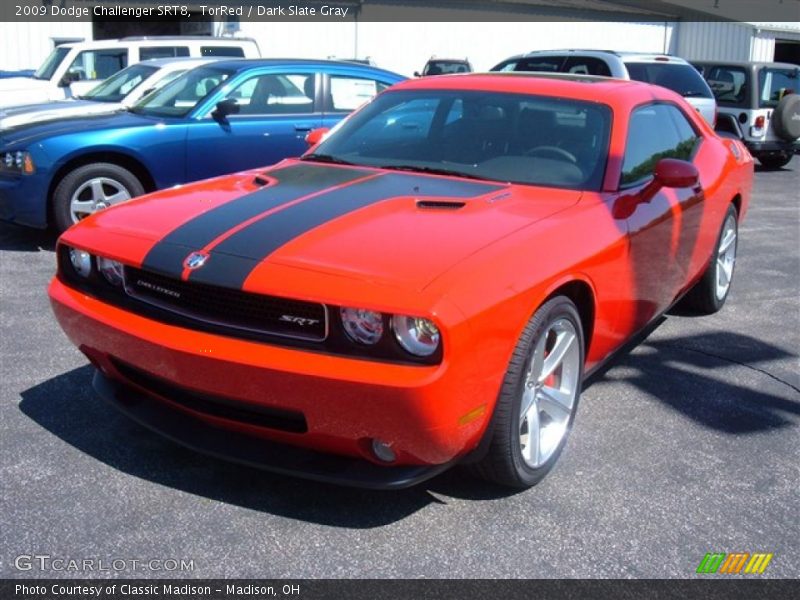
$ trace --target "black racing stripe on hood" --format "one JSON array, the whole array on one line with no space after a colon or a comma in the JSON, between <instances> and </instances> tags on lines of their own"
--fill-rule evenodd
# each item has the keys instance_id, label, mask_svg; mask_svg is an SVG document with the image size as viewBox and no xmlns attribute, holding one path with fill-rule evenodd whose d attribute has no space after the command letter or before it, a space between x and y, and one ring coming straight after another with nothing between
<instances>
[{"instance_id":1,"label":"black racing stripe on hood","mask_svg":"<svg viewBox=\"0 0 800 600\"><path fill-rule=\"evenodd\" d=\"M333 167L310 164L297 164L267 172L267 175L277 180L277 184L249 193L206 212L176 228L150 249L143 262L142 268L180 278L183 268L183 261L190 252L204 247L220 236L248 219L303 196L367 176L375 172L361 169Z\"/></svg>"},{"instance_id":2,"label":"black racing stripe on hood","mask_svg":"<svg viewBox=\"0 0 800 600\"><path fill-rule=\"evenodd\" d=\"M501 189L500 185L413 175L392 173L370 179L314 197L276 212L256 221L225 240L211 251L211 255L205 266L192 272L189 280L240 289L249 273L245 265L256 265L286 243L317 227L357 210L392 198L404 196L421 197L448 197L467 198L480 196ZM239 258L239 268L232 268L233 257Z\"/></svg>"}]
</instances>

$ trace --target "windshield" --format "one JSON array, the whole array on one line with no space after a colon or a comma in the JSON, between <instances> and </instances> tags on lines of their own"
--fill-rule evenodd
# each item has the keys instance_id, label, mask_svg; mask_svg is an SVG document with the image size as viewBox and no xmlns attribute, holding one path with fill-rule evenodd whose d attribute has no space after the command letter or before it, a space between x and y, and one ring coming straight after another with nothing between
<instances>
[{"instance_id":1,"label":"windshield","mask_svg":"<svg viewBox=\"0 0 800 600\"><path fill-rule=\"evenodd\" d=\"M687 98L713 98L713 94L705 81L698 71L690 65L684 64L651 62L653 63L625 63L631 79L665 87Z\"/></svg>"},{"instance_id":2,"label":"windshield","mask_svg":"<svg viewBox=\"0 0 800 600\"><path fill-rule=\"evenodd\" d=\"M141 84L148 78L158 71L158 67L148 66L140 63L124 69L86 93L83 98L101 102L119 102Z\"/></svg>"},{"instance_id":3,"label":"windshield","mask_svg":"<svg viewBox=\"0 0 800 600\"><path fill-rule=\"evenodd\" d=\"M786 69L764 68L759 71L759 105L763 108L775 108L782 99L786 95L798 92L798 69Z\"/></svg>"},{"instance_id":4,"label":"windshield","mask_svg":"<svg viewBox=\"0 0 800 600\"><path fill-rule=\"evenodd\" d=\"M231 75L232 71L203 66L184 73L160 89L148 95L130 109L133 113L169 117L179 117L186 116L198 103L209 95Z\"/></svg>"},{"instance_id":5,"label":"windshield","mask_svg":"<svg viewBox=\"0 0 800 600\"><path fill-rule=\"evenodd\" d=\"M35 73L33 78L47 80L51 79L57 69L69 52L70 49L65 47L56 47L50 54Z\"/></svg>"},{"instance_id":6,"label":"windshield","mask_svg":"<svg viewBox=\"0 0 800 600\"><path fill-rule=\"evenodd\" d=\"M579 189L599 189L605 166L611 118L608 106L588 102L530 95L466 90L404 90L384 93L347 120L305 159L395 169L447 174L487 180Z\"/></svg>"}]
</instances>

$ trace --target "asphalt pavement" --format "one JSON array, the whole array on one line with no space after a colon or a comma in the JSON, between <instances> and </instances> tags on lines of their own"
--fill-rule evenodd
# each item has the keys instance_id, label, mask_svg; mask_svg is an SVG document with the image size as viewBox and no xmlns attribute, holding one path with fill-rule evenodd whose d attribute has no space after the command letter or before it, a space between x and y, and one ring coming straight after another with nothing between
<instances>
[{"instance_id":1,"label":"asphalt pavement","mask_svg":"<svg viewBox=\"0 0 800 600\"><path fill-rule=\"evenodd\" d=\"M767 552L775 554L763 577L800 577L800 249L800 159L796 158L783 171L758 171L750 212L740 232L739 255L731 297L721 313L700 319L670 314L656 331L585 390L573 433L558 466L541 484L526 492L512 493L488 486L455 469L419 487L398 492L369 492L313 483L236 466L182 449L129 421L93 395L88 362L67 340L52 317L45 288L54 271L53 235L0 224L0 544L0 577L156 576L265 578L424 577L691 577L706 552ZM74 571L52 559L94 560L92 569ZM47 570L24 556L49 555ZM185 562L187 570L169 571L172 560Z\"/></svg>"}]
</instances>

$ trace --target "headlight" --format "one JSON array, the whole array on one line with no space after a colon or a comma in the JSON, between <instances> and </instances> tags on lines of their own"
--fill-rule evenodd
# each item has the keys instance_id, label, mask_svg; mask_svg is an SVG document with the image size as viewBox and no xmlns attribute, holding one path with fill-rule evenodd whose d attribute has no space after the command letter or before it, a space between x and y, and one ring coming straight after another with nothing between
<instances>
[{"instance_id":1,"label":"headlight","mask_svg":"<svg viewBox=\"0 0 800 600\"><path fill-rule=\"evenodd\" d=\"M97 265L98 269L105 279L112 285L117 286L121 286L123 282L123 277L124 273L122 264L116 261L102 257L97 257Z\"/></svg>"},{"instance_id":2,"label":"headlight","mask_svg":"<svg viewBox=\"0 0 800 600\"><path fill-rule=\"evenodd\" d=\"M341 320L346 333L354 341L366 345L374 345L380 340L383 334L383 317L382 313L365 309L344 307L340 309Z\"/></svg>"},{"instance_id":3,"label":"headlight","mask_svg":"<svg viewBox=\"0 0 800 600\"><path fill-rule=\"evenodd\" d=\"M69 248L69 257L73 268L77 274L84 278L88 278L91 274L92 270L92 263L91 256L88 252L74 248Z\"/></svg>"},{"instance_id":4,"label":"headlight","mask_svg":"<svg viewBox=\"0 0 800 600\"><path fill-rule=\"evenodd\" d=\"M34 164L30 153L23 151L16 151L12 152L6 152L0 155L0 169L16 173L31 174L35 172Z\"/></svg>"},{"instance_id":5,"label":"headlight","mask_svg":"<svg viewBox=\"0 0 800 600\"><path fill-rule=\"evenodd\" d=\"M432 355L438 349L440 342L440 332L433 322L428 319L416 317L396 315L392 319L392 328L398 342L408 352L417 356L427 357Z\"/></svg>"}]
</instances>

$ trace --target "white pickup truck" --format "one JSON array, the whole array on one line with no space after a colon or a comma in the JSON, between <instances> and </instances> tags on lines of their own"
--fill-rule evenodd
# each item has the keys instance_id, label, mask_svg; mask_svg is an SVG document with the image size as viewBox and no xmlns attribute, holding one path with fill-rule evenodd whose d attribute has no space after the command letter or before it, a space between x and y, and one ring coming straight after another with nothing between
<instances>
[{"instance_id":1,"label":"white pickup truck","mask_svg":"<svg viewBox=\"0 0 800 600\"><path fill-rule=\"evenodd\" d=\"M110 40L64 44L56 47L32 77L15 77L0 79L0 107L4 107L53 101L82 95L104 80L127 66L149 59L176 57L209 57L260 58L260 50L255 40L248 38L189 36L172 37L134 37Z\"/></svg>"}]
</instances>

